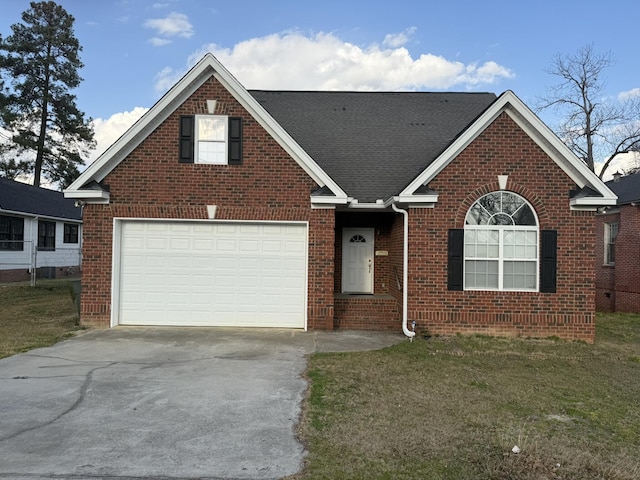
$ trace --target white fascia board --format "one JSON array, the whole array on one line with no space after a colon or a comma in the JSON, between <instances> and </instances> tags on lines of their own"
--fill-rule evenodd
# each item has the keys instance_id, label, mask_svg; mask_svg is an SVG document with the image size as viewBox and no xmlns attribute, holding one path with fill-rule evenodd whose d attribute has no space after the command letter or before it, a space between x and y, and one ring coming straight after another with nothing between
<instances>
[{"instance_id":1,"label":"white fascia board","mask_svg":"<svg viewBox=\"0 0 640 480\"><path fill-rule=\"evenodd\" d=\"M84 201L88 203L109 203L110 195L108 191L97 189L88 189L74 190L70 188L63 191L65 198L73 198Z\"/></svg>"},{"instance_id":2,"label":"white fascia board","mask_svg":"<svg viewBox=\"0 0 640 480\"><path fill-rule=\"evenodd\" d=\"M600 193L606 201L616 198L612 191L550 130L512 91L508 90L501 95L486 111L412 182L400 193L400 197L410 196L420 187L427 184L476 138L504 111L530 136L579 187L589 186Z\"/></svg>"},{"instance_id":3,"label":"white fascia board","mask_svg":"<svg viewBox=\"0 0 640 480\"><path fill-rule=\"evenodd\" d=\"M570 199L570 205L573 207L587 206L590 207L596 207L615 206L617 203L617 197L614 196L614 198L596 197L586 197L576 198Z\"/></svg>"},{"instance_id":4,"label":"white fascia board","mask_svg":"<svg viewBox=\"0 0 640 480\"><path fill-rule=\"evenodd\" d=\"M341 197L325 196L311 196L311 203L316 204L339 205L348 203L348 198L345 196Z\"/></svg>"},{"instance_id":5,"label":"white fascia board","mask_svg":"<svg viewBox=\"0 0 640 480\"><path fill-rule=\"evenodd\" d=\"M438 201L439 194L419 195L403 195L402 193L398 196L394 197L394 201L397 203L404 203L402 204L409 203L413 204L430 203L437 203Z\"/></svg>"},{"instance_id":6,"label":"white fascia board","mask_svg":"<svg viewBox=\"0 0 640 480\"><path fill-rule=\"evenodd\" d=\"M353 203L349 203L348 208L356 210L360 209L373 210L383 210L387 209L387 206L383 203L367 203L351 202Z\"/></svg>"}]
</instances>

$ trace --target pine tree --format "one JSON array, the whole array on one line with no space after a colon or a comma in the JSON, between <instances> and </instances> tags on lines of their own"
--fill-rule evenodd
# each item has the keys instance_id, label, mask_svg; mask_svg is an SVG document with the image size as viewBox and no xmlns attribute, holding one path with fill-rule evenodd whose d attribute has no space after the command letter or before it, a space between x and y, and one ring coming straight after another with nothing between
<instances>
[{"instance_id":1,"label":"pine tree","mask_svg":"<svg viewBox=\"0 0 640 480\"><path fill-rule=\"evenodd\" d=\"M70 92L83 81L78 72L83 66L78 54L82 49L74 33L73 27L75 19L54 1L30 2L30 8L22 13L22 22L11 26L12 34L0 40L0 73L4 78L4 87L0 100L0 120L12 138L3 147L10 150L11 156L4 152L4 164L0 169L5 174L34 173L34 185L39 186L43 177L63 188L69 185L79 174L79 167L85 163L82 157L94 147L93 130L90 120L84 120L84 114L76 105L76 97Z\"/></svg>"}]
</instances>

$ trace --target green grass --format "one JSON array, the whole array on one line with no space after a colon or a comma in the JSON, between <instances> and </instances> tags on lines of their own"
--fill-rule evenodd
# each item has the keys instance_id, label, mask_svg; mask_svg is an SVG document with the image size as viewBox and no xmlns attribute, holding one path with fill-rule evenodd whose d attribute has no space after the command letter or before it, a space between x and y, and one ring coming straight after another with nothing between
<instances>
[{"instance_id":1,"label":"green grass","mask_svg":"<svg viewBox=\"0 0 640 480\"><path fill-rule=\"evenodd\" d=\"M640 479L640 315L598 315L596 345L556 340L508 339L478 336L434 337L371 352L314 355L310 360L308 374L311 384L298 434L309 450L305 471L293 478L315 479ZM511 452L515 444L522 450L518 455Z\"/></svg>"},{"instance_id":2,"label":"green grass","mask_svg":"<svg viewBox=\"0 0 640 480\"><path fill-rule=\"evenodd\" d=\"M308 450L305 470L291 478L300 479L581 479L632 480L640 476L640 315L598 314L596 344L555 340L493 338L484 336L431 337L372 352L312 355L307 372L310 384L298 433ZM79 327L68 281L41 281L37 287L12 284L0 285L0 358L54 343L72 334ZM515 444L522 450L518 455L511 452Z\"/></svg>"},{"instance_id":3,"label":"green grass","mask_svg":"<svg viewBox=\"0 0 640 480\"><path fill-rule=\"evenodd\" d=\"M70 282L66 280L39 280L36 287L32 287L27 284L0 284L0 352L0 358L6 357L37 348L51 345L72 334L77 328L77 315L71 292Z\"/></svg>"}]
</instances>

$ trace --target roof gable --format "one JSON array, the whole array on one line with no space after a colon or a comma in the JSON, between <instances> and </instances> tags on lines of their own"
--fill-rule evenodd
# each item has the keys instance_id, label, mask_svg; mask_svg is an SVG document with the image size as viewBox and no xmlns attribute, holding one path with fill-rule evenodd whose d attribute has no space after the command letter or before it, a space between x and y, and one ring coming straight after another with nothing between
<instances>
[{"instance_id":1,"label":"roof gable","mask_svg":"<svg viewBox=\"0 0 640 480\"><path fill-rule=\"evenodd\" d=\"M121 162L159 125L185 100L191 95L210 77L214 76L266 131L278 142L320 187L327 187L333 194L337 203L346 202L346 194L291 137L220 63L212 54L208 53L184 76L144 115L117 140L64 191L65 196L103 203L109 201L109 193L99 189L88 187L100 182Z\"/></svg>"},{"instance_id":2,"label":"roof gable","mask_svg":"<svg viewBox=\"0 0 640 480\"><path fill-rule=\"evenodd\" d=\"M441 171L465 148L474 140L503 112L509 115L547 154L576 184L579 190L595 192L595 195L576 195L570 201L571 208L594 208L600 206L615 205L616 196L549 128L511 91L506 91L488 108L422 172L400 193L399 200L406 202L420 202L419 190L425 186Z\"/></svg>"},{"instance_id":3,"label":"roof gable","mask_svg":"<svg viewBox=\"0 0 640 480\"><path fill-rule=\"evenodd\" d=\"M81 209L75 207L73 199L65 199L62 192L41 188L4 178L0 178L0 212L6 212L31 216L41 216L51 218L64 219L76 221L80 221L82 217Z\"/></svg>"}]
</instances>

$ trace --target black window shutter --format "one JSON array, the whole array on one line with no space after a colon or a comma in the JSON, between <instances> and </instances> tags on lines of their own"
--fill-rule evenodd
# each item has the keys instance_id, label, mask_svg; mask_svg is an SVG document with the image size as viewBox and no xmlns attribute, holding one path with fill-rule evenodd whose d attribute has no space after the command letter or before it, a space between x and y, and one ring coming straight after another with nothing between
<instances>
[{"instance_id":1,"label":"black window shutter","mask_svg":"<svg viewBox=\"0 0 640 480\"><path fill-rule=\"evenodd\" d=\"M228 165L238 165L242 164L242 117L229 117L228 134Z\"/></svg>"},{"instance_id":2,"label":"black window shutter","mask_svg":"<svg viewBox=\"0 0 640 480\"><path fill-rule=\"evenodd\" d=\"M463 267L464 233L464 229L450 229L448 232L448 290L452 290L463 291Z\"/></svg>"},{"instance_id":3,"label":"black window shutter","mask_svg":"<svg viewBox=\"0 0 640 480\"><path fill-rule=\"evenodd\" d=\"M194 163L194 130L195 116L180 116L179 141L179 163Z\"/></svg>"},{"instance_id":4,"label":"black window shutter","mask_svg":"<svg viewBox=\"0 0 640 480\"><path fill-rule=\"evenodd\" d=\"M557 251L557 231L553 230L543 230L541 233L541 250L540 273L540 292L547 293L556 293Z\"/></svg>"}]
</instances>

